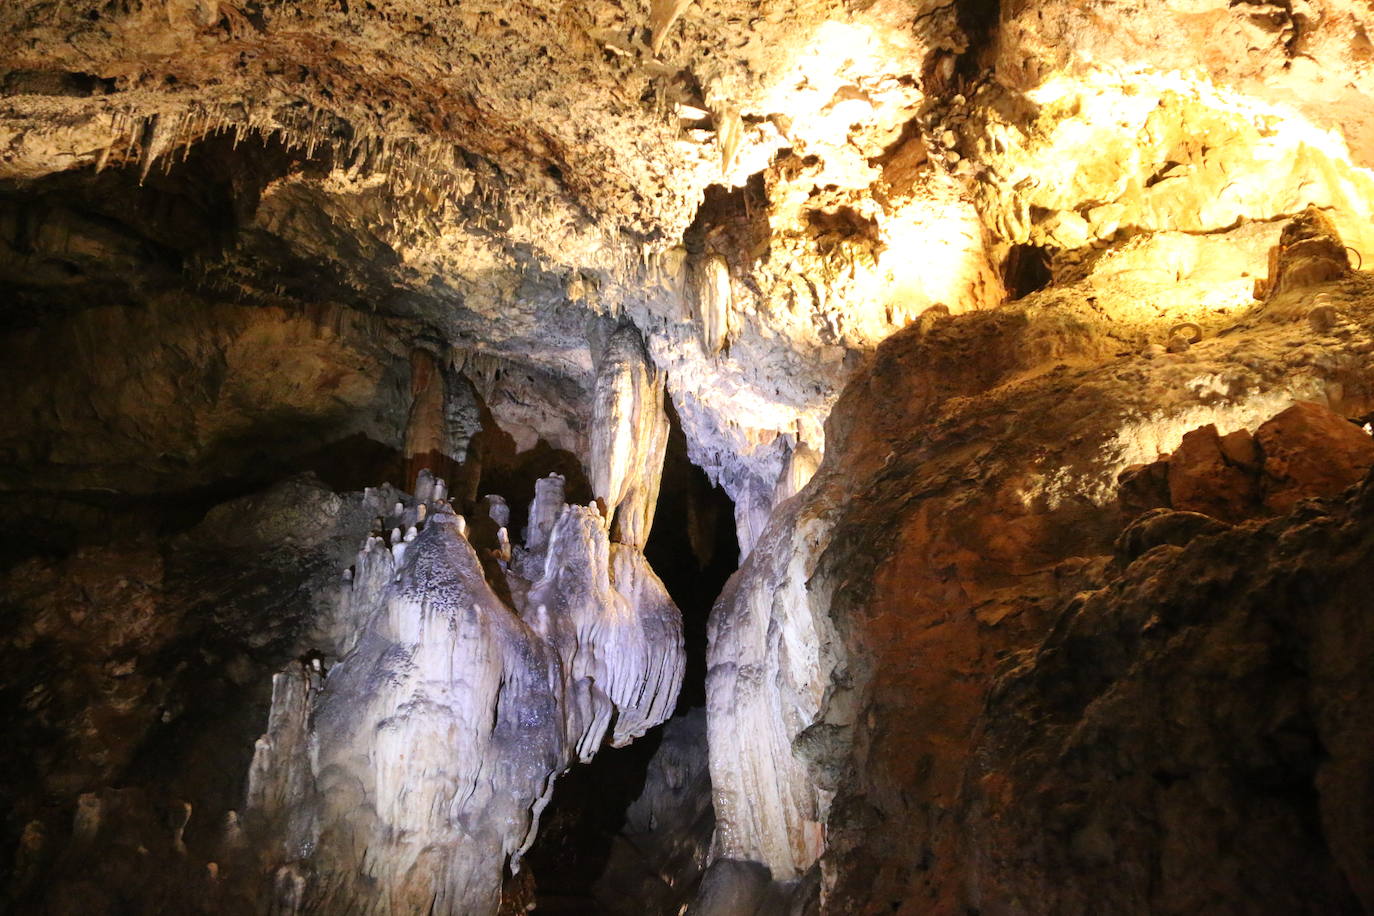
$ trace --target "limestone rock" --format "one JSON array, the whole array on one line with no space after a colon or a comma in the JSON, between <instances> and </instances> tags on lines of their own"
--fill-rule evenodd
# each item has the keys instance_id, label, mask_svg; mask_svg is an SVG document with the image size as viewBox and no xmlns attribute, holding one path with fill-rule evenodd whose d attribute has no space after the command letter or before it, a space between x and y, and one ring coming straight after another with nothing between
<instances>
[{"instance_id":1,"label":"limestone rock","mask_svg":"<svg viewBox=\"0 0 1374 916\"><path fill-rule=\"evenodd\" d=\"M1370 628L1361 597L1374 585L1362 545L1369 537L1371 488L1365 483L1352 499L1338 498L1322 512L1289 516L1148 555L1111 580L1061 606L1058 623L1022 662L1003 673L991 694L966 809L973 819L965 834L984 899L1032 899L1035 913L1104 908L1117 912L1184 912L1217 900L1244 901L1259 912L1359 912L1371 905L1370 850L1364 840L1372 824L1367 788L1368 742L1354 738L1371 724L1363 699L1374 689L1357 659L1368 660ZM1032 784L1042 804L1016 802ZM1059 837L1052 850L1031 838Z\"/></svg>"},{"instance_id":2,"label":"limestone rock","mask_svg":"<svg viewBox=\"0 0 1374 916\"><path fill-rule=\"evenodd\" d=\"M1014 903L1034 913L1091 908L1096 894L1123 911L1157 911L1170 899L1184 912L1212 886L1196 855L1160 872L1158 836L1118 830L1134 802L1127 785L1165 793L1195 777L1244 810L1244 788L1163 767L1162 783L1132 758L1094 758L1102 804L1078 806L1067 796L996 841L983 835L1068 759L1037 745L1037 711L1008 713L1000 739L980 744L993 682L1036 666L1041 644L1058 639L1055 673L1038 682L1045 706L1078 723L1080 710L1100 716L1095 732L1077 731L1083 748L1111 749L1123 709L1065 697L1083 687L1091 697L1099 665L1115 665L1130 649L1080 653L1094 638L1189 643L1166 635L1172 599L1125 621L1112 615L1073 635L1060 629L1084 606L1119 607L1097 591L1121 574L1210 608L1235 586L1230 573L1160 572L1185 555L1202 556L1255 530L1170 508L1144 517L1121 543L1122 563L1109 560L1123 523L1114 504L1122 471L1154 463L1154 501L1164 501L1172 456L1197 449L1214 471L1255 474L1255 456L1236 435L1223 444L1207 427L1253 430L1295 401L1367 390L1364 340L1332 340L1299 361L1288 356L1307 341L1307 328L1277 315L1201 343L1180 360L1146 360L1104 351L1092 317L1062 297L1041 313L1033 296L1002 312L953 316L925 330L913 327L889 340L849 386L828 425L826 459L800 498L784 504L721 600L713 619L708 705L720 856L765 864L774 877L805 871L809 810L823 825L824 908L861 913L902 901L952 911ZM1276 912L1292 907L1308 885L1336 909L1349 904L1322 841L1280 826L1252 846L1247 874L1275 883ZM1241 709L1249 700L1204 675L1197 698L1178 709ZM1260 862L1264 847L1289 842L1300 869L1291 882ZM805 650L822 653L802 669L833 671L825 687L793 680L790 666ZM1313 823L1306 788L1274 814L1286 824ZM1344 301L1365 329L1371 299L1352 292ZM1172 702L1152 687L1158 674L1131 682L1155 702ZM1229 739L1197 737L1199 755L1229 746ZM1094 814L1109 796L1122 800L1109 821ZM999 811L966 831L977 804ZM1168 875L1163 883L1133 884L1126 874ZM1265 699L1234 721L1259 722ZM1258 899L1233 882L1227 899ZM968 867L995 848L998 865ZM987 753L1000 762L974 771ZM1151 725L1131 732L1148 739Z\"/></svg>"},{"instance_id":3,"label":"limestone rock","mask_svg":"<svg viewBox=\"0 0 1374 916\"><path fill-rule=\"evenodd\" d=\"M649 364L639 333L629 329L616 332L610 339L598 370L593 406L589 468L594 491L602 499L615 541L642 549L648 538L657 499L669 427L663 405L664 385L662 376Z\"/></svg>"},{"instance_id":4,"label":"limestone rock","mask_svg":"<svg viewBox=\"0 0 1374 916\"><path fill-rule=\"evenodd\" d=\"M680 687L684 663L680 614L638 550L610 542L597 509L549 505L561 492L561 477L544 478L531 515L534 541L547 536L535 558L543 561L543 578L519 591L524 619L497 596L467 535L467 525L443 498L444 483L422 470L415 500L403 503L397 525L421 525L415 537L391 544L370 536L359 555L338 618L354 626L344 654L320 681L321 668L295 666L276 678L268 733L259 741L251 772L247 811L262 866L278 870L275 906L324 913L344 900L368 913L423 908L445 913L496 913L501 900L504 868L518 870L558 776L575 759L590 760L609 731L612 743L622 745L669 718Z\"/></svg>"},{"instance_id":5,"label":"limestone rock","mask_svg":"<svg viewBox=\"0 0 1374 916\"><path fill-rule=\"evenodd\" d=\"M1182 547L1198 536L1217 534L1230 527L1211 515L1190 511L1179 511L1159 507L1146 512L1130 523L1118 538L1115 545L1118 556L1128 562L1133 561L1154 548L1163 545Z\"/></svg>"},{"instance_id":6,"label":"limestone rock","mask_svg":"<svg viewBox=\"0 0 1374 916\"><path fill-rule=\"evenodd\" d=\"M590 760L608 734L613 746L622 746L671 716L685 665L680 614L641 554L625 545L611 545L598 513L588 508L571 506L564 509L552 531L542 576L528 588L525 616L536 632L561 655L567 705L567 732L580 760Z\"/></svg>"},{"instance_id":7,"label":"limestone rock","mask_svg":"<svg viewBox=\"0 0 1374 916\"><path fill-rule=\"evenodd\" d=\"M709 626L707 703L711 774L717 823L714 857L760 863L779 881L799 877L817 860L823 849L821 824L827 796L797 752L797 741L820 714L825 681L841 664L830 623L806 583L814 559L821 522L801 515L796 503L788 503L771 521L739 571L731 579L714 608Z\"/></svg>"},{"instance_id":8,"label":"limestone rock","mask_svg":"<svg viewBox=\"0 0 1374 916\"><path fill-rule=\"evenodd\" d=\"M1350 270L1349 259L1341 237L1331 219L1313 206L1309 206L1300 216L1285 227L1276 248L1271 253L1267 289L1272 296L1295 290L1318 285L1345 276Z\"/></svg>"},{"instance_id":9,"label":"limestone rock","mask_svg":"<svg viewBox=\"0 0 1374 916\"><path fill-rule=\"evenodd\" d=\"M1184 434L1179 448L1175 450L1168 462L1170 504L1175 509L1205 514L1229 522L1239 521L1254 514L1259 506L1259 481L1253 474L1234 465L1227 460L1222 448L1222 440L1213 424Z\"/></svg>"},{"instance_id":10,"label":"limestone rock","mask_svg":"<svg viewBox=\"0 0 1374 916\"><path fill-rule=\"evenodd\" d=\"M1143 512L1171 505L1169 482L1170 466L1167 458L1146 464L1130 466L1122 471L1118 477L1117 497L1124 514L1130 518Z\"/></svg>"},{"instance_id":11,"label":"limestone rock","mask_svg":"<svg viewBox=\"0 0 1374 916\"><path fill-rule=\"evenodd\" d=\"M358 558L359 571L372 565L387 571L385 576L356 575L352 599L361 632L353 651L336 663L311 708L311 751L300 753L310 764L313 792L298 792L283 821L286 838L304 834L316 876L299 890L303 910L327 909L339 894L370 910L431 906L446 913L496 912L505 862L517 865L567 756L560 705L559 663L554 653L493 595L455 516L439 504L399 565L375 538ZM290 778L291 767L256 768L253 798L264 794L263 783ZM257 829L273 832L272 812L253 805L248 813L268 822ZM265 740L277 747L281 739L270 729Z\"/></svg>"},{"instance_id":12,"label":"limestone rock","mask_svg":"<svg viewBox=\"0 0 1374 916\"><path fill-rule=\"evenodd\" d=\"M1299 402L1260 426L1254 437L1264 457L1265 504L1275 512L1286 512L1300 499L1319 496L1332 496L1363 478L1374 462L1374 440L1359 427L1329 409L1312 402Z\"/></svg>"},{"instance_id":13,"label":"limestone rock","mask_svg":"<svg viewBox=\"0 0 1374 916\"><path fill-rule=\"evenodd\" d=\"M1261 459L1253 435L1247 430L1242 428L1220 437L1219 443L1221 451L1228 464L1251 473L1258 473L1261 466Z\"/></svg>"}]
</instances>

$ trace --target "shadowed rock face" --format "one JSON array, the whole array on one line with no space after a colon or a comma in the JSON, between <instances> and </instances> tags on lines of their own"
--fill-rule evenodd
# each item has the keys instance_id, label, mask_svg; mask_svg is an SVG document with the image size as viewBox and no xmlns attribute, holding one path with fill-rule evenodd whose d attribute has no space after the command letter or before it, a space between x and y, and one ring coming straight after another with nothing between
<instances>
[{"instance_id":1,"label":"shadowed rock face","mask_svg":"<svg viewBox=\"0 0 1374 916\"><path fill-rule=\"evenodd\" d=\"M1367 612L1372 481L1345 495L1299 509L1279 519L1154 549L1055 610L1056 625L1040 645L1013 658L999 674L990 693L961 808L963 842L975 866L969 869L970 896L990 908L1056 912L1100 905L1118 912L1186 913L1228 899L1263 912L1359 913L1374 905L1370 884L1369 715L1370 678L1351 659L1368 659L1370 632Z\"/></svg>"}]
</instances>

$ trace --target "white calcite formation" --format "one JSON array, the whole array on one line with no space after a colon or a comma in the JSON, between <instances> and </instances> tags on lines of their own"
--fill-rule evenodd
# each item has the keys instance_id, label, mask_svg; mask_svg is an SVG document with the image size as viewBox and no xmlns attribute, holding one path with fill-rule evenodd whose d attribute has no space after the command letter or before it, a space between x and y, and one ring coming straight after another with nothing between
<instances>
[{"instance_id":1,"label":"white calcite formation","mask_svg":"<svg viewBox=\"0 0 1374 916\"><path fill-rule=\"evenodd\" d=\"M721 351L727 342L730 316L733 305L733 295L728 265L723 257L712 256L703 263L696 291L696 320L700 330L703 348L707 355L713 355Z\"/></svg>"},{"instance_id":2,"label":"white calcite formation","mask_svg":"<svg viewBox=\"0 0 1374 916\"><path fill-rule=\"evenodd\" d=\"M359 554L335 624L341 658L329 670L298 662L276 678L268 732L258 743L250 773L247 808L251 827L261 838L262 865L275 873L272 906L282 912L337 912L346 902L353 913L493 914L500 904L504 869L518 870L557 778L574 759L590 760L607 734L620 746L667 719L675 704L685 662L680 614L638 550L610 543L600 514L591 508L561 506L561 478L541 480L525 546L508 565L541 572L533 586L508 570L519 612L492 590L462 519L443 498L443 483L424 473L416 486L431 502L410 502L382 527L418 532L392 544L372 535Z\"/></svg>"},{"instance_id":3,"label":"white calcite formation","mask_svg":"<svg viewBox=\"0 0 1374 916\"><path fill-rule=\"evenodd\" d=\"M637 550L608 541L601 517L592 507L568 506L554 527L541 578L528 588L525 615L537 632L562 655L570 739L576 744L576 755L584 763L592 758L609 730L612 746L622 747L671 715L685 667L680 616L660 581Z\"/></svg>"},{"instance_id":4,"label":"white calcite formation","mask_svg":"<svg viewBox=\"0 0 1374 916\"><path fill-rule=\"evenodd\" d=\"M829 527L827 522L803 512L800 500L782 505L762 534L740 571L730 580L712 612L708 633L707 718L711 778L717 825L713 857L765 864L776 881L800 877L820 856L825 846L822 824L831 793L821 789L796 751L799 737L820 718L826 689L844 658L827 612L829 595L808 587Z\"/></svg>"},{"instance_id":5,"label":"white calcite formation","mask_svg":"<svg viewBox=\"0 0 1374 916\"><path fill-rule=\"evenodd\" d=\"M630 327L616 332L609 340L595 381L591 444L591 482L598 497L602 498L615 540L642 549L652 525L669 428L664 406L664 377L649 363L639 334Z\"/></svg>"}]
</instances>

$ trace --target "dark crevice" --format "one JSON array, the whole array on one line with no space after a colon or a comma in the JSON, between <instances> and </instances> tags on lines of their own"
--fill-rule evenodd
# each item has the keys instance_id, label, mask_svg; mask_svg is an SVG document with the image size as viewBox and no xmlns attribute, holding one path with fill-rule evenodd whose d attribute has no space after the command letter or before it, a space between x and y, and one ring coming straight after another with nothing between
<instances>
[{"instance_id":1,"label":"dark crevice","mask_svg":"<svg viewBox=\"0 0 1374 916\"><path fill-rule=\"evenodd\" d=\"M715 254L725 258L736 275L743 277L751 273L748 269L756 260L768 256L771 233L768 198L763 172L753 174L743 187L708 186L694 220L683 236L683 245L693 257Z\"/></svg>"},{"instance_id":2,"label":"dark crevice","mask_svg":"<svg viewBox=\"0 0 1374 916\"><path fill-rule=\"evenodd\" d=\"M1001 0L966 0L956 5L957 22L967 38L967 47L956 63L955 74L965 82L971 81L986 69L993 65L1001 19Z\"/></svg>"},{"instance_id":3,"label":"dark crevice","mask_svg":"<svg viewBox=\"0 0 1374 916\"><path fill-rule=\"evenodd\" d=\"M1048 252L1039 246L1029 245L1013 245L1004 264L1004 283L1009 300L1017 300L1047 287L1053 280Z\"/></svg>"},{"instance_id":4,"label":"dark crevice","mask_svg":"<svg viewBox=\"0 0 1374 916\"><path fill-rule=\"evenodd\" d=\"M687 653L687 669L677 711L705 703L706 643L707 621L714 602L737 567L738 555L733 503L721 488L712 486L704 472L689 461L686 438L670 399L666 405L671 428L665 457L663 480L654 524L644 554L682 612Z\"/></svg>"}]
</instances>

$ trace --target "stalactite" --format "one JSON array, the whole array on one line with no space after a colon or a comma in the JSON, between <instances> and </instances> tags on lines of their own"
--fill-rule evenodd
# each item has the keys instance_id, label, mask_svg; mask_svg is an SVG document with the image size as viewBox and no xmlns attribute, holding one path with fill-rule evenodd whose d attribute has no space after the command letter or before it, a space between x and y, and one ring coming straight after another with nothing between
<instances>
[{"instance_id":1,"label":"stalactite","mask_svg":"<svg viewBox=\"0 0 1374 916\"><path fill-rule=\"evenodd\" d=\"M652 525L669 431L664 405L664 377L650 366L639 333L631 328L615 332L607 344L596 378L593 406L590 458L590 478L596 495L603 500L607 517L612 519L614 540L642 549Z\"/></svg>"},{"instance_id":2,"label":"stalactite","mask_svg":"<svg viewBox=\"0 0 1374 916\"><path fill-rule=\"evenodd\" d=\"M416 349L411 353L411 406L406 425L404 452L406 463L406 487L413 487L421 470L427 469L440 474L447 474L453 461L450 453L445 411L447 403L444 376L433 355L427 351Z\"/></svg>"},{"instance_id":3,"label":"stalactite","mask_svg":"<svg viewBox=\"0 0 1374 916\"><path fill-rule=\"evenodd\" d=\"M699 269L692 300L696 307L694 316L704 351L707 355L715 355L723 349L728 337L733 306L733 293L729 268L725 260L716 254L707 258Z\"/></svg>"}]
</instances>

